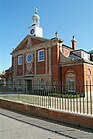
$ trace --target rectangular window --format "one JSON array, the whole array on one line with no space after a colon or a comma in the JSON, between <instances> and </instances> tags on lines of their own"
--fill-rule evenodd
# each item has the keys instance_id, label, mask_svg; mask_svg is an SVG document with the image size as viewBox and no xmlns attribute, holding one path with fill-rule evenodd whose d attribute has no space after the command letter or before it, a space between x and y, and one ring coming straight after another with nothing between
<instances>
[{"instance_id":1,"label":"rectangular window","mask_svg":"<svg viewBox=\"0 0 93 139\"><path fill-rule=\"evenodd\" d=\"M68 92L75 92L75 77L68 77L68 84L67 82L68 88Z\"/></svg>"},{"instance_id":2,"label":"rectangular window","mask_svg":"<svg viewBox=\"0 0 93 139\"><path fill-rule=\"evenodd\" d=\"M22 65L22 55L21 55L19 56L18 57L18 65Z\"/></svg>"},{"instance_id":3,"label":"rectangular window","mask_svg":"<svg viewBox=\"0 0 93 139\"><path fill-rule=\"evenodd\" d=\"M38 53L38 61L44 61L44 50L39 50Z\"/></svg>"}]
</instances>

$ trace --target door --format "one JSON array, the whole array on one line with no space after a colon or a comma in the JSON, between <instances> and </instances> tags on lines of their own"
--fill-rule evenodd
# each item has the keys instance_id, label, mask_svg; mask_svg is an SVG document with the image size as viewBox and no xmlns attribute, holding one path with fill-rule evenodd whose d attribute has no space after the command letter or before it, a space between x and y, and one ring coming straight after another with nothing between
<instances>
[{"instance_id":1,"label":"door","mask_svg":"<svg viewBox=\"0 0 93 139\"><path fill-rule=\"evenodd\" d=\"M32 93L32 81L33 80L29 79L27 81L27 91L28 93Z\"/></svg>"}]
</instances>

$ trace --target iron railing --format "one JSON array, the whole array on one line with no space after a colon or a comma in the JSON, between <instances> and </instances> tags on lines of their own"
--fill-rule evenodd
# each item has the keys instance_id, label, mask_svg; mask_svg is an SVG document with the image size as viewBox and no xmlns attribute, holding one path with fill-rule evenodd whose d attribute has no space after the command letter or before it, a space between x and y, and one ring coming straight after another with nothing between
<instances>
[{"instance_id":1,"label":"iron railing","mask_svg":"<svg viewBox=\"0 0 93 139\"><path fill-rule=\"evenodd\" d=\"M79 83L76 87L77 90L76 90L71 87L71 91L68 86L69 85L53 85L45 84L41 85L35 84L30 84L27 86L23 84L19 84L11 85L13 84L4 85L0 85L0 98L9 99L17 101L21 101L27 103L33 104L34 105L51 109L55 109L58 110L71 112L83 114L92 115L93 117L93 86L90 81L90 83L89 85L87 81L86 84L87 85L79 85Z\"/></svg>"}]
</instances>

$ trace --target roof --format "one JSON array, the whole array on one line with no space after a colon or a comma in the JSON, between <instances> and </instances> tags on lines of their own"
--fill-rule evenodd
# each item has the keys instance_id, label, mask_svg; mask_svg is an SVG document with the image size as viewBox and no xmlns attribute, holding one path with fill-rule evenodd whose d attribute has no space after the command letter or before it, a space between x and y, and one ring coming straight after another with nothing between
<instances>
[{"instance_id":1,"label":"roof","mask_svg":"<svg viewBox=\"0 0 93 139\"><path fill-rule=\"evenodd\" d=\"M86 53L90 53L89 52L82 49L77 49L79 50L73 50L76 51L82 51Z\"/></svg>"},{"instance_id":2,"label":"roof","mask_svg":"<svg viewBox=\"0 0 93 139\"><path fill-rule=\"evenodd\" d=\"M78 55L74 53L72 52L74 51L71 51L69 57L73 57L75 60L77 59L81 59L83 58Z\"/></svg>"},{"instance_id":3,"label":"roof","mask_svg":"<svg viewBox=\"0 0 93 139\"><path fill-rule=\"evenodd\" d=\"M12 71L12 67L10 67L10 68L5 71L7 72L8 71Z\"/></svg>"},{"instance_id":4,"label":"roof","mask_svg":"<svg viewBox=\"0 0 93 139\"><path fill-rule=\"evenodd\" d=\"M93 54L93 50L92 50L90 51L89 52L89 53Z\"/></svg>"},{"instance_id":5,"label":"roof","mask_svg":"<svg viewBox=\"0 0 93 139\"><path fill-rule=\"evenodd\" d=\"M62 44L62 46L68 48L68 49L72 49L73 50L72 48L64 44Z\"/></svg>"}]
</instances>

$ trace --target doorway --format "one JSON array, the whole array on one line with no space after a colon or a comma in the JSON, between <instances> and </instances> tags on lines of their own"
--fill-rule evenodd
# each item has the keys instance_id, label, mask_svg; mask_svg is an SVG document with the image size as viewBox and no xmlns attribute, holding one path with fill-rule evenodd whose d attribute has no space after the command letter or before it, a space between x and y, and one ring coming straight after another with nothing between
<instances>
[{"instance_id":1,"label":"doorway","mask_svg":"<svg viewBox=\"0 0 93 139\"><path fill-rule=\"evenodd\" d=\"M27 92L31 94L32 92L32 80L31 79L27 79L26 81L27 85Z\"/></svg>"}]
</instances>

